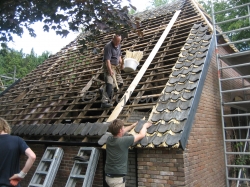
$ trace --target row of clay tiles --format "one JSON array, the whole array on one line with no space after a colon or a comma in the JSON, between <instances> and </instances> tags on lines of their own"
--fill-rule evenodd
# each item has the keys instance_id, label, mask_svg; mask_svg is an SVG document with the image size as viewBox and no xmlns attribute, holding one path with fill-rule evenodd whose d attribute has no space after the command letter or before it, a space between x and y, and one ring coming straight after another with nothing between
<instances>
[{"instance_id":1,"label":"row of clay tiles","mask_svg":"<svg viewBox=\"0 0 250 187\"><path fill-rule=\"evenodd\" d=\"M64 136L62 135L71 136L99 136L104 135L108 128L109 123L82 123L80 124L38 124L32 125L34 124L20 125L13 125L11 126L12 130L11 134L21 136L57 136L55 135Z\"/></svg>"},{"instance_id":2,"label":"row of clay tiles","mask_svg":"<svg viewBox=\"0 0 250 187\"><path fill-rule=\"evenodd\" d=\"M12 130L12 135L22 136L26 139L33 140L38 137L48 136L57 136L61 137L61 136L82 138L86 136L90 137L99 138L98 143L103 146L106 142L107 137L111 135L111 134L107 132L109 123L82 123L80 124L47 124L25 125L17 125L11 126ZM161 133L164 129L159 125L153 125L147 130L147 134L145 138L138 142L134 143L137 147L147 146L159 140L156 136L156 132ZM135 134L139 133L143 125L146 121L141 119L137 124L134 129L129 132L131 134ZM170 146L175 145L175 139L177 138L171 135L167 137L166 143ZM169 129L174 130L170 124Z\"/></svg>"},{"instance_id":3,"label":"row of clay tiles","mask_svg":"<svg viewBox=\"0 0 250 187\"><path fill-rule=\"evenodd\" d=\"M179 143L180 133L178 133L177 132L180 132L182 127L180 125L179 129L170 124L166 127L161 125L162 124L153 124L152 126L147 129L147 133L145 137L141 140L133 144L133 147L149 147L153 148L158 147L168 147L177 148L181 145ZM146 121L147 120L140 120L135 127L129 132L125 135L133 135L138 134ZM104 149L108 137L111 136L111 133L107 132L99 139L98 143L103 146ZM164 134L165 131L166 133L166 129L170 130L174 130L172 134L168 134L165 136L159 136L159 134ZM176 132L176 135L173 133Z\"/></svg>"}]
</instances>

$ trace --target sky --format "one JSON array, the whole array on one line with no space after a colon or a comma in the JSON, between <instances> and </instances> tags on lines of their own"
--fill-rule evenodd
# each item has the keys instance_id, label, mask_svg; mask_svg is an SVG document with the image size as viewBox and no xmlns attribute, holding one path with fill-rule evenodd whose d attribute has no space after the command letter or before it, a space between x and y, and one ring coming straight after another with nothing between
<instances>
[{"instance_id":1,"label":"sky","mask_svg":"<svg viewBox=\"0 0 250 187\"><path fill-rule=\"evenodd\" d=\"M55 33L54 31L47 32L43 32L43 27L42 29L43 24L40 22L36 22L38 23L33 24L33 29L34 29L37 36L35 38L30 36L29 35L27 30L24 30L24 34L20 37L13 34L13 38L14 42L12 42L8 43L8 46L15 49L19 51L22 49L23 53L30 54L32 47L37 55L41 55L44 51L48 51L53 54L54 54L60 51L60 49L67 45L77 37L79 33L77 32L73 33L73 32L69 33L67 37L63 38ZM137 11L142 11L146 9L150 4L150 0L131 0L131 4L137 8ZM127 5L124 2L123 6Z\"/></svg>"}]
</instances>

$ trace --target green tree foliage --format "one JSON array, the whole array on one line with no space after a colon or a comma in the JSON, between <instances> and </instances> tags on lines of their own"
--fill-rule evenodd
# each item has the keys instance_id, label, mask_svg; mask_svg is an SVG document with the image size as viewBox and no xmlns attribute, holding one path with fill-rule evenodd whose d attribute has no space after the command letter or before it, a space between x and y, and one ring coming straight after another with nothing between
<instances>
[{"instance_id":1,"label":"green tree foliage","mask_svg":"<svg viewBox=\"0 0 250 187\"><path fill-rule=\"evenodd\" d=\"M136 13L137 11L136 10L131 8L129 11L129 15L132 15Z\"/></svg>"},{"instance_id":2,"label":"green tree foliage","mask_svg":"<svg viewBox=\"0 0 250 187\"><path fill-rule=\"evenodd\" d=\"M71 31L77 31L83 26L85 31L89 31L95 35L102 31L105 32L117 30L118 31L124 28L136 28L136 23L131 22L128 16L128 7L126 6L122 8L121 5L122 0L47 0L6 0L2 0L0 3L0 42L7 42L13 40L12 34L16 34L22 36L24 28L27 28L31 36L36 36L36 35L30 24L40 21L44 23L43 30L46 31L54 30L58 34L64 37ZM65 23L69 24L69 28L64 27Z\"/></svg>"},{"instance_id":3,"label":"green tree foliage","mask_svg":"<svg viewBox=\"0 0 250 187\"><path fill-rule=\"evenodd\" d=\"M50 53L47 51L43 52L42 55L38 56L35 53L33 49L31 50L30 54L26 54L21 50L19 51L5 47L1 49L0 50L0 75L5 75L9 77L13 77L13 75L15 67L16 67L16 76L17 78L21 78L25 76L29 73L39 65L41 64L49 57ZM7 84L10 84L14 81L7 81Z\"/></svg>"},{"instance_id":4,"label":"green tree foliage","mask_svg":"<svg viewBox=\"0 0 250 187\"><path fill-rule=\"evenodd\" d=\"M220 22L244 16L249 15L248 8L249 7L245 6L236 9L216 14L215 18L217 23ZM238 19L236 21L232 21L227 23L219 24L219 25L223 31L223 32L230 31L250 26L250 22L249 17L248 18ZM231 8L248 3L249 3L249 0L229 0L231 1L223 0L219 0L221 1L214 2L214 11L216 12L227 9ZM242 31L238 31L231 33L227 34L231 41L237 41L250 38L250 29L247 29ZM206 1L201 1L199 2L210 16L212 17L212 4L210 0ZM235 45L240 51L249 50L250 48L250 41L246 42L236 43Z\"/></svg>"},{"instance_id":5,"label":"green tree foliage","mask_svg":"<svg viewBox=\"0 0 250 187\"><path fill-rule=\"evenodd\" d=\"M157 7L168 3L172 1L173 0L152 0L151 3L153 7Z\"/></svg>"}]
</instances>

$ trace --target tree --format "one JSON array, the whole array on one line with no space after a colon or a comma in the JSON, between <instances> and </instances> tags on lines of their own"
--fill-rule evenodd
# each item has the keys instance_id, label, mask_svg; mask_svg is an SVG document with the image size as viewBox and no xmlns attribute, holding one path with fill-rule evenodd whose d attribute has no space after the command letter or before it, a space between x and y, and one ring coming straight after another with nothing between
<instances>
[{"instance_id":1,"label":"tree","mask_svg":"<svg viewBox=\"0 0 250 187\"><path fill-rule=\"evenodd\" d=\"M46 31L55 30L55 32L65 38L70 31L78 31L80 27L84 27L84 31L89 31L94 35L98 34L101 32L118 31L118 32L125 28L136 28L136 24L131 21L128 16L128 7L126 6L122 8L121 5L122 0L55 0L57 1L49 0L8 0L2 0L0 3L0 42L7 42L13 40L12 34L16 34L22 36L24 28L27 28L31 36L36 37L35 31L31 28L31 24L40 21L44 22L43 30ZM68 28L64 27L65 23L68 23L69 27Z\"/></svg>"},{"instance_id":2,"label":"tree","mask_svg":"<svg viewBox=\"0 0 250 187\"><path fill-rule=\"evenodd\" d=\"M220 22L248 15L248 7L246 6L240 8L221 13L216 14L215 18L217 23ZM223 0L219 0L221 1L214 2L214 11L216 12L227 9L244 4L248 3L250 1L248 0L229 0L231 1ZM246 19L238 19L237 21L233 21L219 25L223 32L230 31L250 26L250 22L249 18L244 18ZM231 33L227 34L231 41L236 41L244 39L250 38L250 28L245 30ZM212 8L211 10L212 5L211 0L207 0L209 1L199 1L199 2L210 16L212 17ZM235 45L240 51L249 50L250 46L250 42L242 42L240 43L236 43Z\"/></svg>"},{"instance_id":3,"label":"tree","mask_svg":"<svg viewBox=\"0 0 250 187\"><path fill-rule=\"evenodd\" d=\"M16 76L17 78L21 78L25 76L29 73L39 65L41 64L49 57L50 53L47 51L43 52L41 56L37 56L34 51L34 49L31 50L30 54L24 54L22 50L18 51L13 49L10 49L6 46L1 49L0 50L0 67L1 65L0 71L0 75L13 76L14 69L16 66ZM12 81L7 81L8 85L12 83Z\"/></svg>"},{"instance_id":4,"label":"tree","mask_svg":"<svg viewBox=\"0 0 250 187\"><path fill-rule=\"evenodd\" d=\"M152 6L157 7L168 3L172 1L173 0L152 0L151 2Z\"/></svg>"}]
</instances>

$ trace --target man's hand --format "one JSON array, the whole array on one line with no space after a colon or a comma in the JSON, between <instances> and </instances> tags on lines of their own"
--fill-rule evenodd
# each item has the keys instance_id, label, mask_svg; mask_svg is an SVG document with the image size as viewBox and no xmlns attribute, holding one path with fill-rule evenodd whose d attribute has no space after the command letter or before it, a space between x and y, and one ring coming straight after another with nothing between
<instances>
[{"instance_id":1,"label":"man's hand","mask_svg":"<svg viewBox=\"0 0 250 187\"><path fill-rule=\"evenodd\" d=\"M12 185L13 186L17 186L18 184L22 179L18 174L14 174L13 176L9 178L11 186Z\"/></svg>"},{"instance_id":2,"label":"man's hand","mask_svg":"<svg viewBox=\"0 0 250 187\"><path fill-rule=\"evenodd\" d=\"M124 68L124 63L122 63L124 62L120 63L120 69L123 70Z\"/></svg>"},{"instance_id":3,"label":"man's hand","mask_svg":"<svg viewBox=\"0 0 250 187\"><path fill-rule=\"evenodd\" d=\"M149 122L147 122L143 125L147 128L149 128L152 124L152 123L148 121Z\"/></svg>"},{"instance_id":4,"label":"man's hand","mask_svg":"<svg viewBox=\"0 0 250 187\"><path fill-rule=\"evenodd\" d=\"M138 121L129 126L127 126L124 128L124 132L127 132L131 130L137 125Z\"/></svg>"},{"instance_id":5,"label":"man's hand","mask_svg":"<svg viewBox=\"0 0 250 187\"><path fill-rule=\"evenodd\" d=\"M136 142L142 139L146 136L147 131L147 127L148 129L152 124L152 123L148 121L148 122L145 123L139 133L139 134L134 135L134 142Z\"/></svg>"},{"instance_id":6,"label":"man's hand","mask_svg":"<svg viewBox=\"0 0 250 187\"><path fill-rule=\"evenodd\" d=\"M20 181L16 179L12 179L11 181L10 179L10 184L13 186L17 186L19 182Z\"/></svg>"},{"instance_id":7,"label":"man's hand","mask_svg":"<svg viewBox=\"0 0 250 187\"><path fill-rule=\"evenodd\" d=\"M110 70L109 71L110 76L113 76L114 74L113 70L112 69Z\"/></svg>"},{"instance_id":8,"label":"man's hand","mask_svg":"<svg viewBox=\"0 0 250 187\"><path fill-rule=\"evenodd\" d=\"M138 121L136 122L131 125L131 129L135 127L137 125Z\"/></svg>"},{"instance_id":9,"label":"man's hand","mask_svg":"<svg viewBox=\"0 0 250 187\"><path fill-rule=\"evenodd\" d=\"M119 65L120 63L120 68L121 70L124 69L124 62L120 56Z\"/></svg>"}]
</instances>

